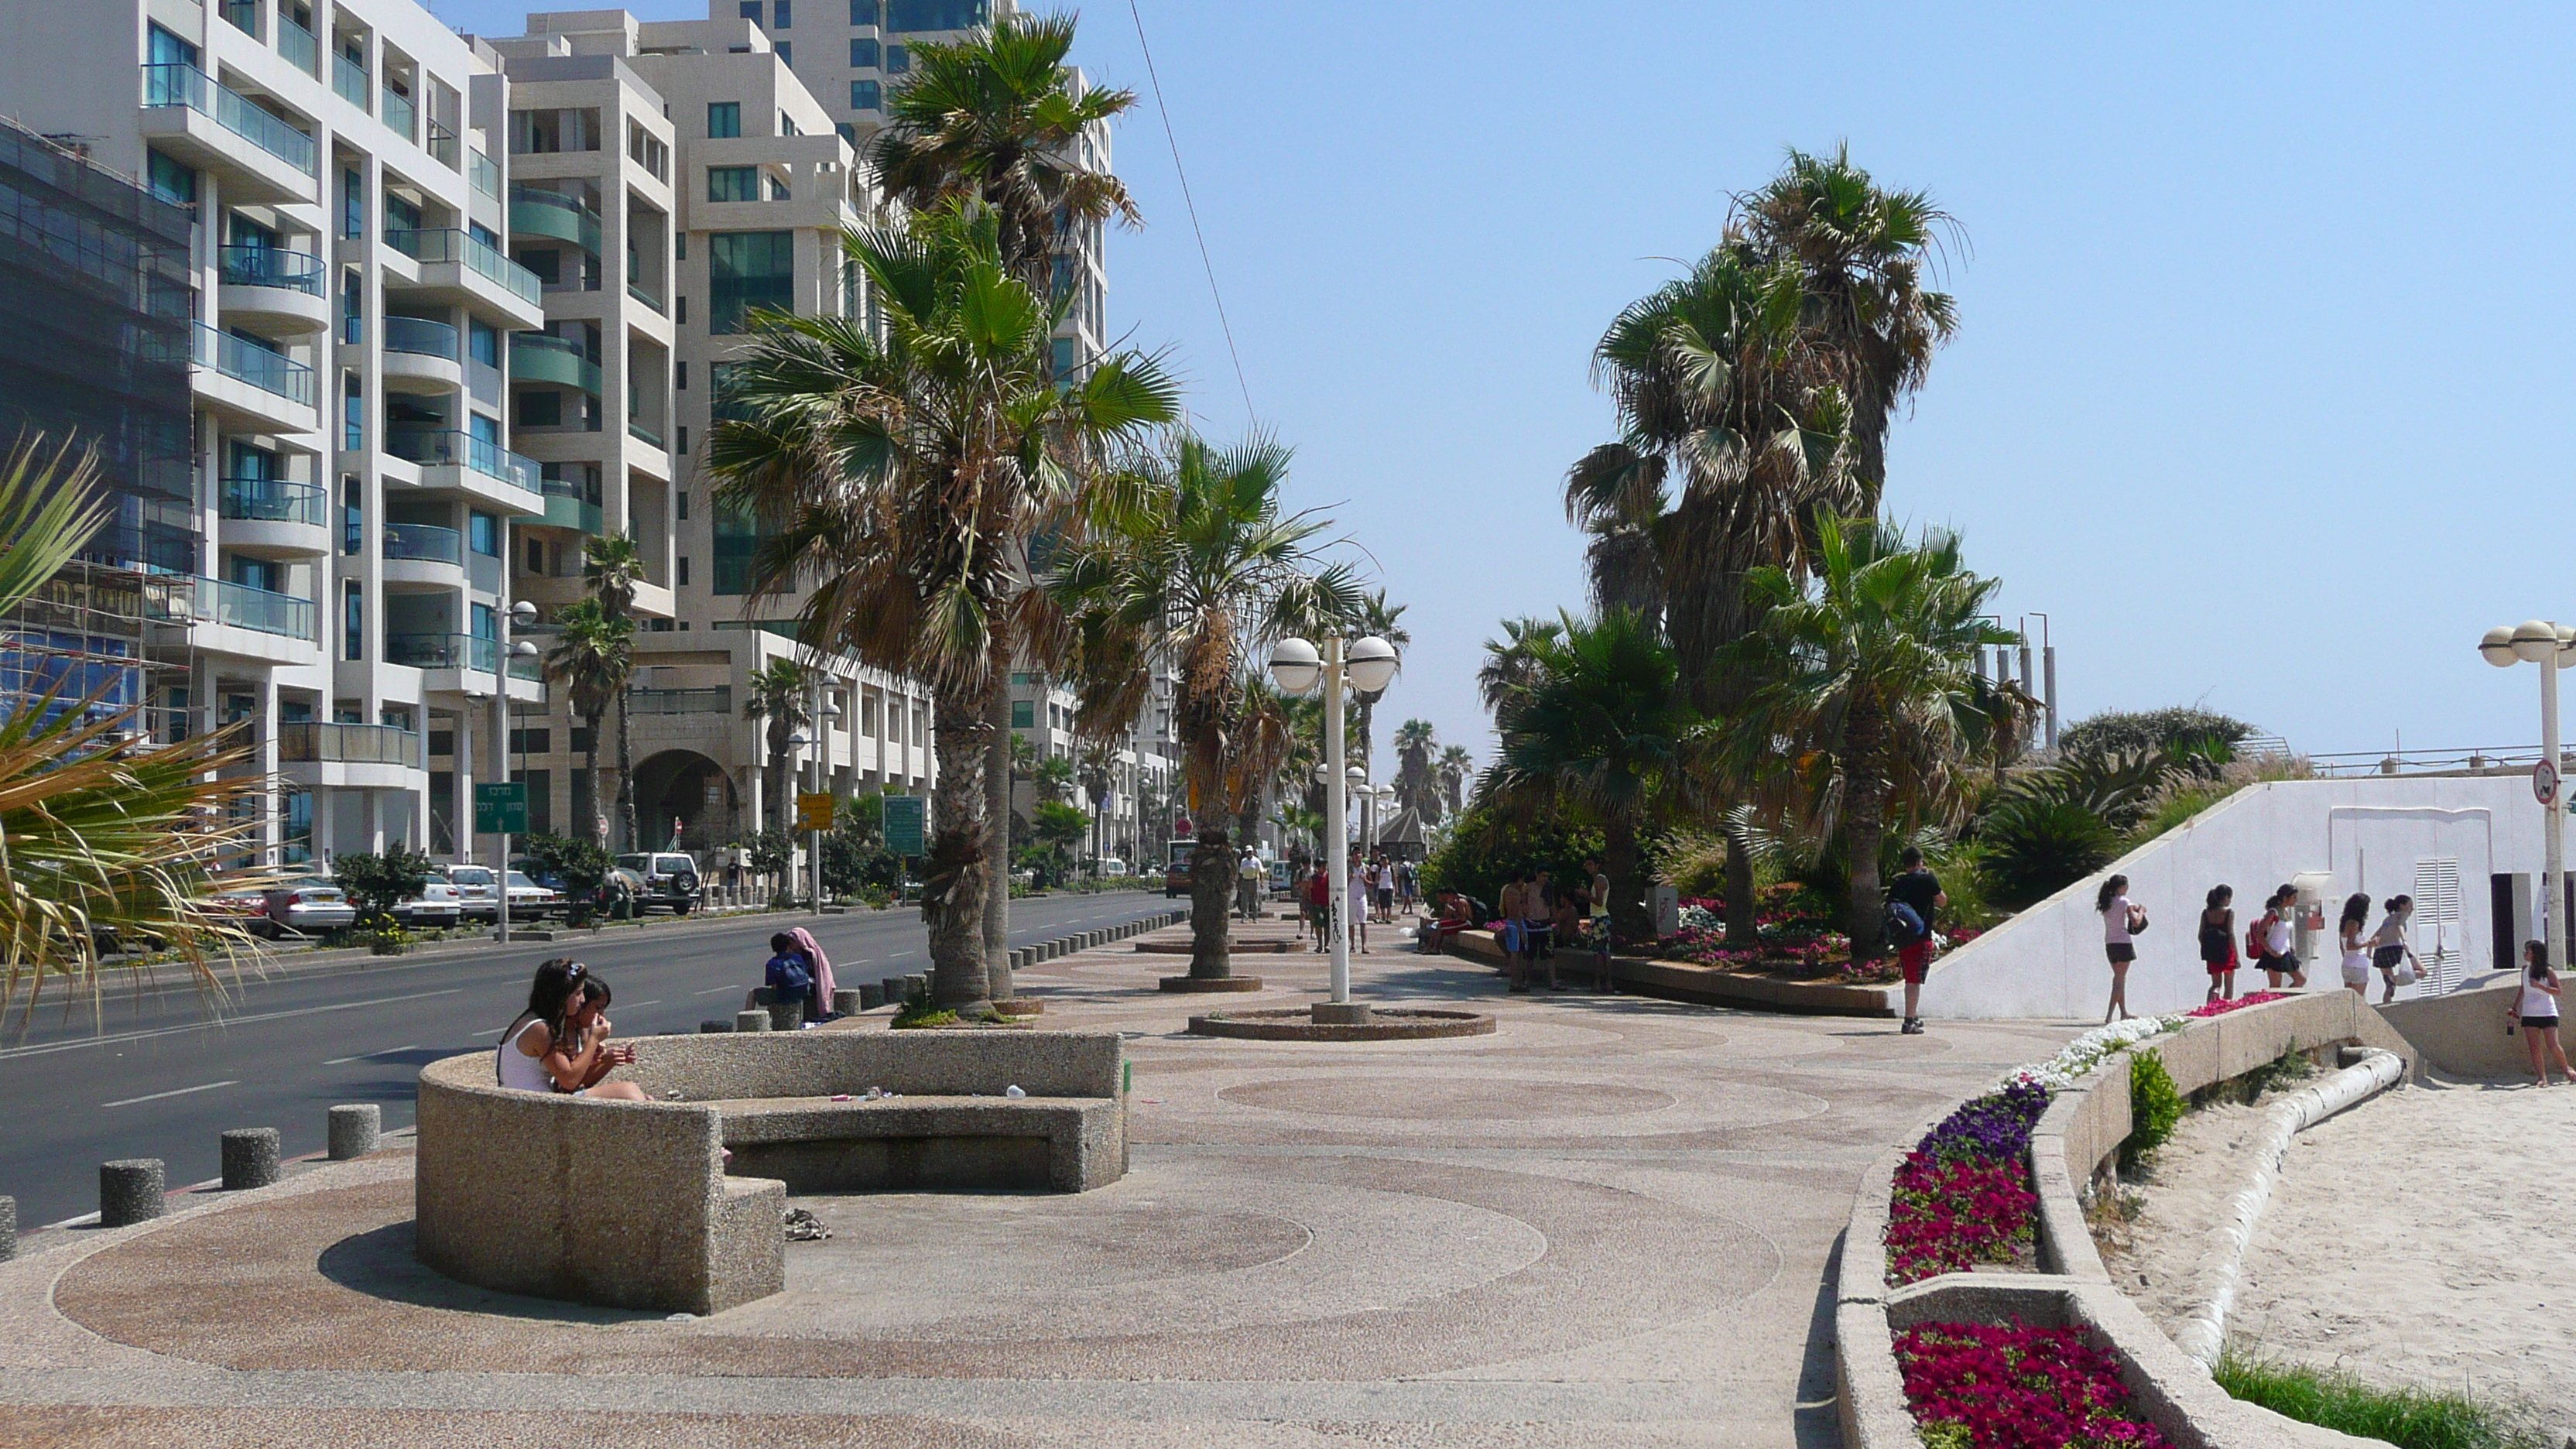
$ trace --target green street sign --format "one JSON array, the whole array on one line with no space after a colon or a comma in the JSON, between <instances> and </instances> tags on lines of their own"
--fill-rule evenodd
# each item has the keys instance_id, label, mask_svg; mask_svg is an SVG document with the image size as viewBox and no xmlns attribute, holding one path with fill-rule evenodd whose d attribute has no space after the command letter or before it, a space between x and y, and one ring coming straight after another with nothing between
<instances>
[{"instance_id":1,"label":"green street sign","mask_svg":"<svg viewBox=\"0 0 2576 1449\"><path fill-rule=\"evenodd\" d=\"M890 795L883 798L882 833L886 848L900 857L918 857L926 854L927 802L926 797Z\"/></svg>"},{"instance_id":2,"label":"green street sign","mask_svg":"<svg viewBox=\"0 0 2576 1449\"><path fill-rule=\"evenodd\" d=\"M518 835L527 834L527 785L523 782L478 783L473 786L474 828L476 832Z\"/></svg>"}]
</instances>

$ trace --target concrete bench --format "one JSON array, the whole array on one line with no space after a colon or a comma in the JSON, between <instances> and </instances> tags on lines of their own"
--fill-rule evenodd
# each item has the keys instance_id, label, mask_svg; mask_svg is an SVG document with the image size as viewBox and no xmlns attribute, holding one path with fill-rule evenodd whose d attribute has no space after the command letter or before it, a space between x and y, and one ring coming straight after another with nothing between
<instances>
[{"instance_id":1,"label":"concrete bench","mask_svg":"<svg viewBox=\"0 0 2576 1449\"><path fill-rule=\"evenodd\" d=\"M637 1104L504 1090L495 1083L490 1050L433 1062L420 1075L416 1177L417 1257L458 1281L507 1292L617 1307L714 1313L782 1290L786 1250L780 1222L788 1194L929 1190L1084 1191L1119 1179L1126 1167L1119 1037L1109 1032L832 1031L637 1038L637 1061L616 1074L643 1087L654 1100ZM871 1086L896 1095L868 1101Z\"/></svg>"}]
</instances>

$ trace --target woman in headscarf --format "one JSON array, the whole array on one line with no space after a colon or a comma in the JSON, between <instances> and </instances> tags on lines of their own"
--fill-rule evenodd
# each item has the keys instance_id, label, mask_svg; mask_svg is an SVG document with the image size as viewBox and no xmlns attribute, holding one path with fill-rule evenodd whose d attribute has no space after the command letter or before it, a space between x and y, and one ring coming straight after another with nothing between
<instances>
[{"instance_id":1,"label":"woman in headscarf","mask_svg":"<svg viewBox=\"0 0 2576 1449\"><path fill-rule=\"evenodd\" d=\"M825 953L809 929L797 927L788 932L804 955L814 980L814 1012L809 1014L809 1020L822 1021L832 1019L835 1014L833 1010L836 989L831 965Z\"/></svg>"}]
</instances>

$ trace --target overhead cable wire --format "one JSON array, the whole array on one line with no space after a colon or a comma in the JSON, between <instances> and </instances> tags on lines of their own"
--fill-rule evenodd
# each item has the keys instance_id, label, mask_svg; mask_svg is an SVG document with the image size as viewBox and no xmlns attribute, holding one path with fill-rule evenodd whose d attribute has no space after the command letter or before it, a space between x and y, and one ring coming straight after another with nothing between
<instances>
[{"instance_id":1,"label":"overhead cable wire","mask_svg":"<svg viewBox=\"0 0 2576 1449\"><path fill-rule=\"evenodd\" d=\"M1167 139L1213 300L1249 418L1255 415L1248 386L1221 296L1208 247L1195 208L1194 200L1181 159L1176 136L1146 37L1137 0L1129 0L1129 5Z\"/></svg>"}]
</instances>

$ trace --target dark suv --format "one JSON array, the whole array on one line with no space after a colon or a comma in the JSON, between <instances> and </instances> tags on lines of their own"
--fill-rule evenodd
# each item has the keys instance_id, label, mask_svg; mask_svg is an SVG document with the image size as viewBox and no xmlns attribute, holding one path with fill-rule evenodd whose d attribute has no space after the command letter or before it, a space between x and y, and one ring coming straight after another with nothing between
<instances>
[{"instance_id":1,"label":"dark suv","mask_svg":"<svg viewBox=\"0 0 2576 1449\"><path fill-rule=\"evenodd\" d=\"M684 852L643 852L616 856L616 863L642 880L643 886L635 902L639 913L656 906L670 909L676 914L686 915L703 904L703 888L694 859Z\"/></svg>"}]
</instances>

